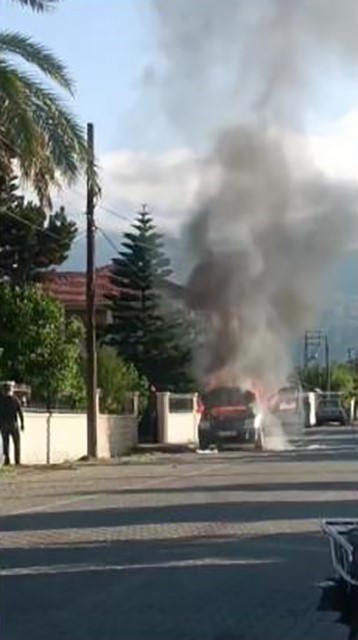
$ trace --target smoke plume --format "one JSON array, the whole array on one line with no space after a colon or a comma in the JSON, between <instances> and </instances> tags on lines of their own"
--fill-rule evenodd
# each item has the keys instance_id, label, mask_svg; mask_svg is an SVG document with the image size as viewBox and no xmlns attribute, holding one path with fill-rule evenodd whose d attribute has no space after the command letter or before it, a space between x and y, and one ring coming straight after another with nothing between
<instances>
[{"instance_id":1,"label":"smoke plume","mask_svg":"<svg viewBox=\"0 0 358 640\"><path fill-rule=\"evenodd\" d=\"M207 151L204 161L216 168L216 179L200 186L197 205L189 226L189 250L195 264L187 285L187 304L210 319L211 334L204 370L209 377L221 374L228 380L246 384L253 379L272 391L284 382L290 369L290 345L314 320L323 277L328 266L341 255L357 228L357 193L352 185L330 181L312 167L303 147L294 145L291 137L282 131L289 126L304 126L306 116L322 102L322 93L330 75L357 73L355 62L357 54L357 0L198 0L153 0L160 27L160 39L166 62L163 85L164 98L170 115L194 142L205 139Z\"/></svg>"}]
</instances>

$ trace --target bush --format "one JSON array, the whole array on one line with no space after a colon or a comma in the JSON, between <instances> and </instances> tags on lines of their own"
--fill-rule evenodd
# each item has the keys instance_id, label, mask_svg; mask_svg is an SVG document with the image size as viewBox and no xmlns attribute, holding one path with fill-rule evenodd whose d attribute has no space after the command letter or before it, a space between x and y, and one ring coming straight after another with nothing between
<instances>
[{"instance_id":1,"label":"bush","mask_svg":"<svg viewBox=\"0 0 358 640\"><path fill-rule=\"evenodd\" d=\"M115 351L109 347L103 346L98 353L98 385L101 391L100 404L102 413L114 414L123 413L126 407L128 396L135 392L139 392L140 404L140 411L143 411L147 401L148 383L146 379L140 375L132 364L128 364L116 355Z\"/></svg>"}]
</instances>

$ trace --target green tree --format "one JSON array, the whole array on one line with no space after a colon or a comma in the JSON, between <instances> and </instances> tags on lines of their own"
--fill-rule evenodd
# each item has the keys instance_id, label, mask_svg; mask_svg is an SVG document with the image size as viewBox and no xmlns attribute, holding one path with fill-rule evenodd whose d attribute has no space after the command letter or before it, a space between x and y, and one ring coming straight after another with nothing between
<instances>
[{"instance_id":1,"label":"green tree","mask_svg":"<svg viewBox=\"0 0 358 640\"><path fill-rule=\"evenodd\" d=\"M83 403L84 397L84 382L82 374L82 360L83 326L76 320L66 320L63 307L51 297L46 296L39 287L15 288L3 283L0 287L0 340L3 351L2 360L2 372L5 378L14 380L19 383L31 384L34 398L46 402L48 407L53 407L60 396L68 396L75 405Z\"/></svg>"},{"instance_id":2,"label":"green tree","mask_svg":"<svg viewBox=\"0 0 358 640\"><path fill-rule=\"evenodd\" d=\"M334 364L331 368L330 383L330 387L332 391L341 392L347 397L353 397L356 385L356 378L355 373L349 365L345 364Z\"/></svg>"},{"instance_id":3,"label":"green tree","mask_svg":"<svg viewBox=\"0 0 358 640\"><path fill-rule=\"evenodd\" d=\"M325 367L318 366L314 366L299 370L299 379L304 386L310 389L319 389L323 391L330 391L343 394L348 397L353 397L356 386L356 378L354 370L348 364L337 364L333 363L330 365L329 380L327 375L327 371Z\"/></svg>"},{"instance_id":4,"label":"green tree","mask_svg":"<svg viewBox=\"0 0 358 640\"><path fill-rule=\"evenodd\" d=\"M326 390L327 386L327 373L326 368L316 365L305 368L301 368L297 370L298 377L302 385L307 388L312 390L317 389Z\"/></svg>"},{"instance_id":5,"label":"green tree","mask_svg":"<svg viewBox=\"0 0 358 640\"><path fill-rule=\"evenodd\" d=\"M101 410L105 413L114 414L122 412L125 409L128 396L134 392L138 392L140 396L142 407L145 402L148 384L145 378L141 377L135 368L133 364L127 363L117 356L114 350L106 346L102 346L98 354L98 385L101 391Z\"/></svg>"},{"instance_id":6,"label":"green tree","mask_svg":"<svg viewBox=\"0 0 358 640\"><path fill-rule=\"evenodd\" d=\"M69 94L73 95L73 84L65 67L58 58L42 45L35 42L30 38L17 32L1 31L0 39L0 174L10 174L14 159L16 160L22 176L31 183L38 195L42 204L51 205L49 187L56 182L59 175L69 182L76 178L80 170L87 165L87 153L84 132L68 109L52 89L43 82L43 77L47 77L50 81ZM17 0L23 5L39 11L49 9L56 2L35 0ZM32 67L30 73L26 69L26 64ZM16 58L20 61L17 66L14 61Z\"/></svg>"},{"instance_id":7,"label":"green tree","mask_svg":"<svg viewBox=\"0 0 358 640\"><path fill-rule=\"evenodd\" d=\"M0 179L0 277L8 279L11 283L22 285L36 279L43 270L62 264L68 256L77 232L77 225L68 219L63 208L48 217L42 206L26 201L17 194L17 186L15 178L8 180Z\"/></svg>"},{"instance_id":8,"label":"green tree","mask_svg":"<svg viewBox=\"0 0 358 640\"><path fill-rule=\"evenodd\" d=\"M161 292L171 273L170 261L164 253L162 235L157 232L150 214L143 209L138 216L130 231L124 234L124 239L118 257L113 260L112 281L119 289L118 295L112 297L113 324L109 327L107 342L116 348L118 353L127 362L133 363L138 372L159 390L184 390L191 387L193 383L190 372L192 354L186 326L180 314L168 311L166 302Z\"/></svg>"}]
</instances>

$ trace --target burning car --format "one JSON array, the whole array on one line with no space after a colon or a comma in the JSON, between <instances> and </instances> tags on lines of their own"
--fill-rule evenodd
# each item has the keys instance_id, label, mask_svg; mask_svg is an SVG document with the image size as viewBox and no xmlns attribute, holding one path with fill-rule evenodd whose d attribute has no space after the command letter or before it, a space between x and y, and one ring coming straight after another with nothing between
<instances>
[{"instance_id":1,"label":"burning car","mask_svg":"<svg viewBox=\"0 0 358 640\"><path fill-rule=\"evenodd\" d=\"M253 443L260 451L263 447L263 435L261 427L261 415L258 408L255 394L251 391L242 389L238 387L227 387L223 386L212 389L201 395L200 406L201 419L199 425L199 447L202 451L214 447L221 448L226 444L236 444Z\"/></svg>"}]
</instances>

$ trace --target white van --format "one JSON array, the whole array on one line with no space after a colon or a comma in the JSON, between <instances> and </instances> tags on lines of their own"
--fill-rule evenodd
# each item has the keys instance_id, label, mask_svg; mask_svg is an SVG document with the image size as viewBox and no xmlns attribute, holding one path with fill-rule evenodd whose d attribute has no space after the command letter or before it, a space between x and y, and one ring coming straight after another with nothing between
<instances>
[{"instance_id":1,"label":"white van","mask_svg":"<svg viewBox=\"0 0 358 640\"><path fill-rule=\"evenodd\" d=\"M305 395L300 384L293 384L281 388L275 396L271 405L271 412L277 417L280 422L285 434L288 439L301 437L303 435L305 426L307 421L306 417L307 413L305 406Z\"/></svg>"}]
</instances>

